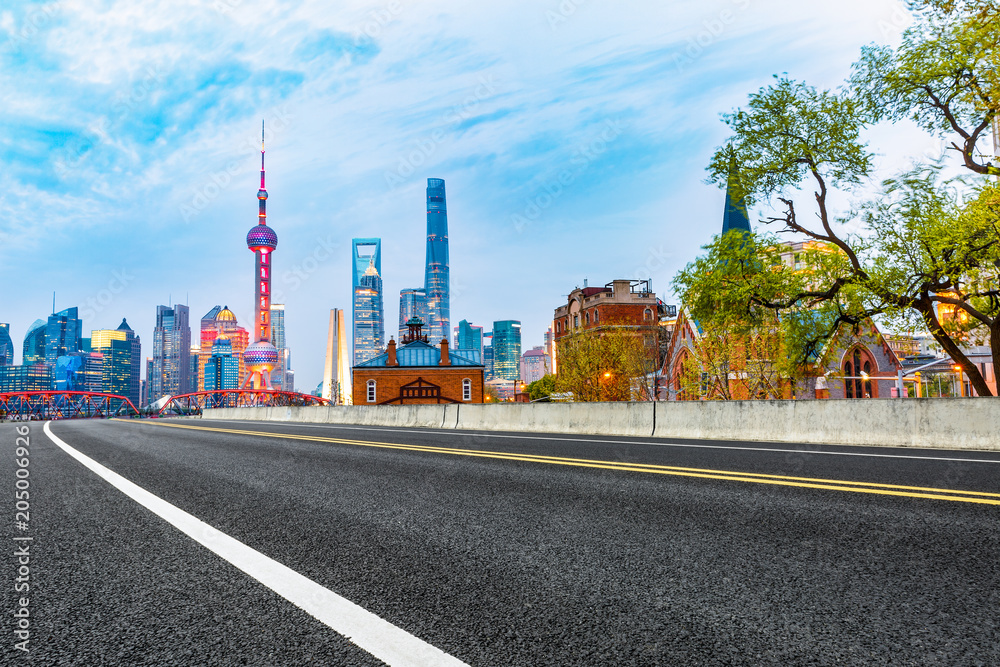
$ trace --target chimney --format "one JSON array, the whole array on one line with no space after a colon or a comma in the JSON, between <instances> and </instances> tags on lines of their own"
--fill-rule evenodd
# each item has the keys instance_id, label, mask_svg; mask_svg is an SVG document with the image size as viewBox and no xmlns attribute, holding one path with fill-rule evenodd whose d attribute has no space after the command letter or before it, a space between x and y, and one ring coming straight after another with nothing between
<instances>
[{"instance_id":1,"label":"chimney","mask_svg":"<svg viewBox=\"0 0 1000 667\"><path fill-rule=\"evenodd\" d=\"M391 338L388 344L387 348L387 352L388 356L386 365L391 367L395 367L399 365L397 360L396 351L396 342Z\"/></svg>"},{"instance_id":2,"label":"chimney","mask_svg":"<svg viewBox=\"0 0 1000 667\"><path fill-rule=\"evenodd\" d=\"M439 365L443 366L447 366L451 365L449 354L449 345L447 339L442 339L440 347L441 351L441 359Z\"/></svg>"}]
</instances>

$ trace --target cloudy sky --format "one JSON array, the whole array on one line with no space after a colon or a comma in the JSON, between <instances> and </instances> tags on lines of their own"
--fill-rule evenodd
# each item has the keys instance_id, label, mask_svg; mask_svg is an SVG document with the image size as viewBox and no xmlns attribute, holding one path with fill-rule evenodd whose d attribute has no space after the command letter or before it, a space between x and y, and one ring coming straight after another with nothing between
<instances>
[{"instance_id":1,"label":"cloudy sky","mask_svg":"<svg viewBox=\"0 0 1000 667\"><path fill-rule=\"evenodd\" d=\"M709 157L727 135L719 118L780 72L822 87L839 86L864 43L895 43L909 19L896 0L845 0L836 3L793 0L509 0L493 3L422 0L277 2L272 0L56 1L7 0L0 10L0 322L9 322L17 347L31 322L49 315L54 291L57 309L80 306L85 330L116 327L125 316L150 351L156 304L188 302L195 321L216 304L229 305L242 321L252 318L253 259L243 239L255 220L260 121L267 122L268 219L280 238L275 260L275 301L286 303L287 332L299 389L309 391L321 380L328 309L350 307L350 238L382 237L387 331L395 331L399 290L423 284L426 178L439 176L448 182L453 324L462 318L489 328L495 319L522 320L525 348L540 344L553 312L575 286L624 278L652 278L655 291L670 304L669 280L721 227L723 192L703 182ZM906 156L933 150L930 142L893 127L872 141L889 171L905 164Z\"/></svg>"}]
</instances>

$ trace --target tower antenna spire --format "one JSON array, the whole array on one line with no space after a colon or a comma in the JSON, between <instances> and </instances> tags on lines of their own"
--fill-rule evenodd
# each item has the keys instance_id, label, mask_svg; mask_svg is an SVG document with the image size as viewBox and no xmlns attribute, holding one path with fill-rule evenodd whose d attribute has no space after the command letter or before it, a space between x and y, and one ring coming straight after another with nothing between
<instances>
[{"instance_id":1,"label":"tower antenna spire","mask_svg":"<svg viewBox=\"0 0 1000 667\"><path fill-rule=\"evenodd\" d=\"M265 122L262 118L262 128L261 151L261 181L260 188L263 189L265 188L265 176L264 163L265 147L264 143L265 137L264 122Z\"/></svg>"}]
</instances>

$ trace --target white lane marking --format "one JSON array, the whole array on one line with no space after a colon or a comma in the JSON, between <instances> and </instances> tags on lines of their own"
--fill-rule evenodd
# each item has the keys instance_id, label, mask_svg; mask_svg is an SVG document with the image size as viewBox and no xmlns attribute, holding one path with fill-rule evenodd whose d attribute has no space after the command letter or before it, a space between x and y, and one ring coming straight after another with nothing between
<instances>
[{"instance_id":1,"label":"white lane marking","mask_svg":"<svg viewBox=\"0 0 1000 667\"><path fill-rule=\"evenodd\" d=\"M47 421L42 429L56 445L113 486L205 547L311 615L364 650L393 667L468 667L468 665L410 634L276 561L255 550L133 483L75 449L53 434Z\"/></svg>"},{"instance_id":2,"label":"white lane marking","mask_svg":"<svg viewBox=\"0 0 1000 667\"><path fill-rule=\"evenodd\" d=\"M295 422L284 422L245 420L224 420L206 419L205 421L228 423L253 424L276 426L292 426L296 427L408 433L415 431L435 435L446 435L475 437L545 440L564 442L573 442L661 446L684 448L758 451L780 453L807 454L904 459L952 462L985 463L1000 464L1000 459L980 459L901 455L897 454L881 454L858 452L845 452L757 447L694 444L665 441L636 441L593 439L568 437L545 437L526 432L522 435L490 434L459 429L451 430L435 430L418 427L404 428L392 428L372 426L352 426L333 424L314 424ZM931 450L935 451L956 451L954 450ZM857 445L862 446L875 447L870 445Z\"/></svg>"}]
</instances>

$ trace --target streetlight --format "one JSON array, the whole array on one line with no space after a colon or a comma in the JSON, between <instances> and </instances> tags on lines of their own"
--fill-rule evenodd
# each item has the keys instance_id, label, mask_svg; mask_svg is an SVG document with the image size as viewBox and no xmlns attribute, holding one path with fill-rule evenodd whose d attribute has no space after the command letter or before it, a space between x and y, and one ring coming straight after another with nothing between
<instances>
[{"instance_id":1,"label":"streetlight","mask_svg":"<svg viewBox=\"0 0 1000 667\"><path fill-rule=\"evenodd\" d=\"M957 373L958 381L958 393L960 397L965 397L963 374L961 365L955 364L952 369Z\"/></svg>"}]
</instances>

